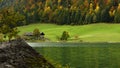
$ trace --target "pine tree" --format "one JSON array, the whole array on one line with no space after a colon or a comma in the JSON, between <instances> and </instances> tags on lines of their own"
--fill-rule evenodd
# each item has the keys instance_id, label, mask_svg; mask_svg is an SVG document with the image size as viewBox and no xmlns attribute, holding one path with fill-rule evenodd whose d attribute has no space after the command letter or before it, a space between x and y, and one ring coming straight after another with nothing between
<instances>
[{"instance_id":1,"label":"pine tree","mask_svg":"<svg viewBox=\"0 0 120 68\"><path fill-rule=\"evenodd\" d=\"M120 2L118 6L118 7L115 13L115 18L114 19L115 23L120 23Z\"/></svg>"}]
</instances>

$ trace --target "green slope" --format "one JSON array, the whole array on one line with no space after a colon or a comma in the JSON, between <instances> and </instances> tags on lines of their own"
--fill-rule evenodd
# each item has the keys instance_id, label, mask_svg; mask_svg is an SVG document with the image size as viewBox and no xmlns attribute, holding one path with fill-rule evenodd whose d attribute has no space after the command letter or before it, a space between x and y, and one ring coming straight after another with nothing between
<instances>
[{"instance_id":1,"label":"green slope","mask_svg":"<svg viewBox=\"0 0 120 68\"><path fill-rule=\"evenodd\" d=\"M46 34L45 37L50 39L52 41L57 41L57 37L56 39L57 36L61 36L62 32L64 31L68 31L71 37L70 36L69 41L78 42L82 40L82 41L87 42L120 42L120 24L107 24L102 23L98 24L94 24L79 26L61 25L63 26L59 25L51 24L33 24L25 26L19 27L18 27L21 32L19 33L22 34L25 32L32 32L35 28L39 28L41 32L44 32ZM74 37L78 36L77 37L77 38Z\"/></svg>"}]
</instances>

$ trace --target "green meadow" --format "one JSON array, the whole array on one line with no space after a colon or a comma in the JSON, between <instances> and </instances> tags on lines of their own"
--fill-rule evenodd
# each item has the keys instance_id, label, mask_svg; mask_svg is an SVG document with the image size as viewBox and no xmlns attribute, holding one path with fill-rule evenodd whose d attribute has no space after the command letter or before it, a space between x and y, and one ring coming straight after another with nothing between
<instances>
[{"instance_id":1,"label":"green meadow","mask_svg":"<svg viewBox=\"0 0 120 68\"><path fill-rule=\"evenodd\" d=\"M74 24L74 26L70 25L63 25L47 24L33 24L25 26L18 27L18 29L22 32L18 33L21 35L25 33L26 32L31 32L36 28L37 28L41 31L39 32L43 32L45 33L45 37L50 39L50 41L55 42L59 41L58 40L57 37L60 37L63 31L68 31L70 35L70 38L67 40L70 42L81 42L79 41L88 42L120 42L120 24L109 24L102 23L98 24L94 24L84 25L79 25L75 26Z\"/></svg>"}]
</instances>

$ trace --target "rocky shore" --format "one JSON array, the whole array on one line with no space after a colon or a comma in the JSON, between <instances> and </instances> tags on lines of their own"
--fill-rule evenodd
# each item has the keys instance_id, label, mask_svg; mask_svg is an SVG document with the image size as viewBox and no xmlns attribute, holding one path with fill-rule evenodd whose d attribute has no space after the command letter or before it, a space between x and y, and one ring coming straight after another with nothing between
<instances>
[{"instance_id":1,"label":"rocky shore","mask_svg":"<svg viewBox=\"0 0 120 68\"><path fill-rule=\"evenodd\" d=\"M5 42L1 44L0 45L0 68L55 68L52 64L47 61L43 56L38 53L30 46L23 40L21 39L17 39L19 40L13 40L9 42Z\"/></svg>"}]
</instances>

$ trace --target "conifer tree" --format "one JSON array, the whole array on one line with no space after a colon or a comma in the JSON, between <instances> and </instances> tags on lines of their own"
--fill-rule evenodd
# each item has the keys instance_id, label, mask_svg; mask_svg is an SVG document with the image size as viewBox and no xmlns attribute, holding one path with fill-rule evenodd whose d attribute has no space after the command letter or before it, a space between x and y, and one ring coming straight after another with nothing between
<instances>
[{"instance_id":1,"label":"conifer tree","mask_svg":"<svg viewBox=\"0 0 120 68\"><path fill-rule=\"evenodd\" d=\"M120 23L120 2L118 6L118 7L115 13L115 18L114 19L115 23Z\"/></svg>"},{"instance_id":2,"label":"conifer tree","mask_svg":"<svg viewBox=\"0 0 120 68\"><path fill-rule=\"evenodd\" d=\"M94 21L95 22L100 22L101 21L101 17L100 13L101 15L101 10L99 4L97 3L94 11L95 11L96 20L95 18Z\"/></svg>"}]
</instances>

